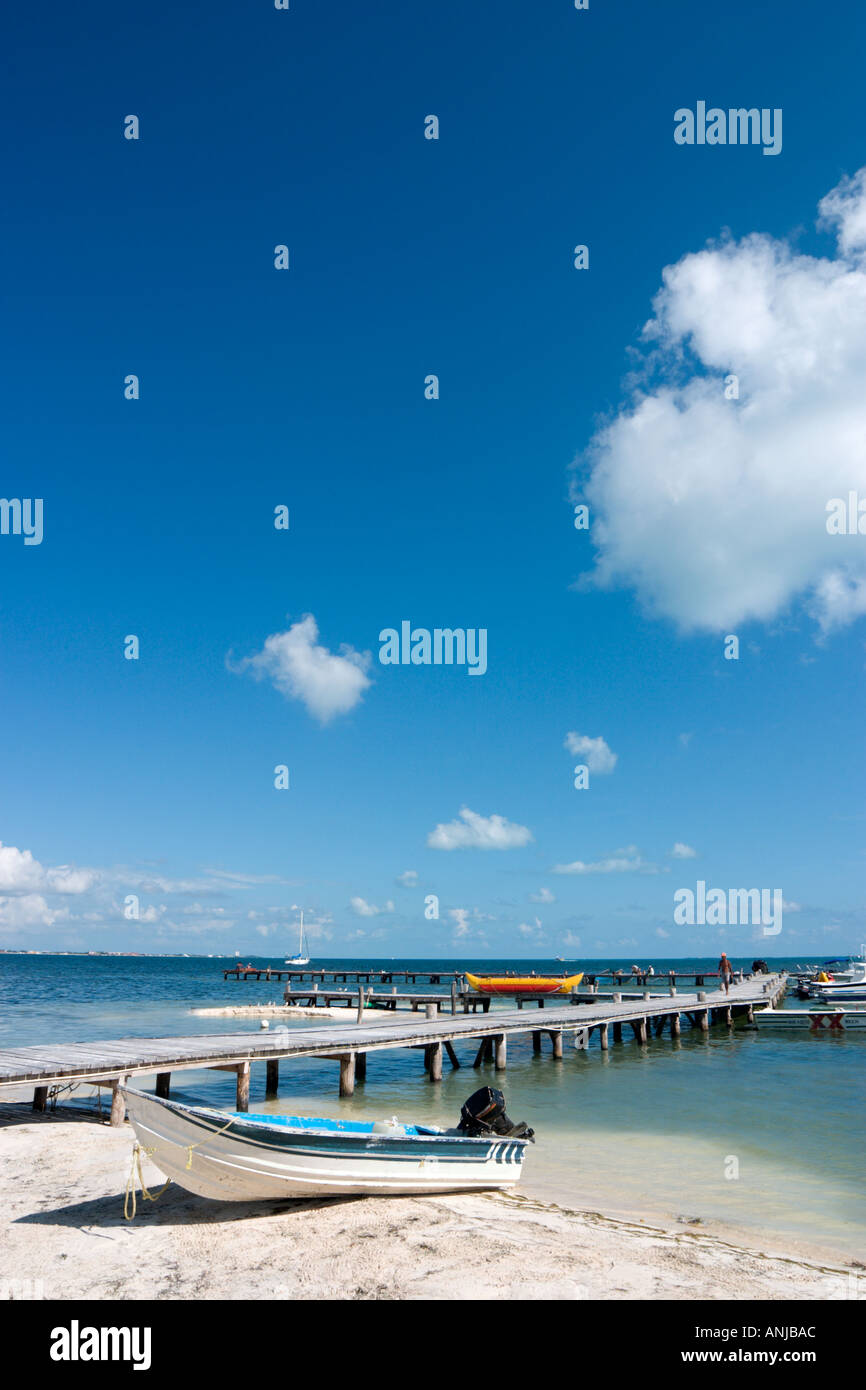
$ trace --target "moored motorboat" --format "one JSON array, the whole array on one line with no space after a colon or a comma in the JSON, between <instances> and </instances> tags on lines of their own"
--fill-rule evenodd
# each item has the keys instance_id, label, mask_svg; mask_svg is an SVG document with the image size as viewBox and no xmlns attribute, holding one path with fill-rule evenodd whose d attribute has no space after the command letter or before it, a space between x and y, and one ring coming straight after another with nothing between
<instances>
[{"instance_id":1,"label":"moored motorboat","mask_svg":"<svg viewBox=\"0 0 866 1390\"><path fill-rule=\"evenodd\" d=\"M507 1188L519 1182L527 1145L533 1140L533 1130L509 1120L501 1092L484 1087L463 1105L459 1127L450 1130L388 1121L367 1122L290 1116L244 1114L178 1103L124 1086L123 1093L139 1146L165 1176L192 1193L226 1202L355 1194L407 1194Z\"/></svg>"},{"instance_id":2,"label":"moored motorboat","mask_svg":"<svg viewBox=\"0 0 866 1390\"><path fill-rule=\"evenodd\" d=\"M466 972L466 979L471 988L479 993L497 995L531 995L567 994L578 987L583 977L583 972L569 976L481 976Z\"/></svg>"},{"instance_id":3,"label":"moored motorboat","mask_svg":"<svg viewBox=\"0 0 866 1390\"><path fill-rule=\"evenodd\" d=\"M823 1002L835 1001L845 1001L866 1003L866 979L862 982L855 981L845 984L824 984L815 991L816 997Z\"/></svg>"},{"instance_id":4,"label":"moored motorboat","mask_svg":"<svg viewBox=\"0 0 866 1390\"><path fill-rule=\"evenodd\" d=\"M838 1033L866 1029L866 1009L858 1010L829 1006L824 1009L779 1009L767 1008L754 1013L754 1022L760 1028L772 1028L799 1031Z\"/></svg>"}]
</instances>

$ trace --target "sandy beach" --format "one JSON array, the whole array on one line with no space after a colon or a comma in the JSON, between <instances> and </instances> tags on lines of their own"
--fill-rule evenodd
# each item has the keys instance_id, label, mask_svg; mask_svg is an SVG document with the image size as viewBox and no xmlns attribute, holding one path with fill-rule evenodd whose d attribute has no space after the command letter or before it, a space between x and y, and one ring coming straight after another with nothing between
<instances>
[{"instance_id":1,"label":"sandy beach","mask_svg":"<svg viewBox=\"0 0 866 1390\"><path fill-rule=\"evenodd\" d=\"M24 1107L9 1105L0 1117L0 1284L6 1297L20 1296L21 1281L39 1281L45 1299L601 1299L843 1299L864 1277L846 1265L822 1261L818 1254L745 1247L715 1232L612 1219L600 1213L571 1210L524 1195L482 1194L390 1199L351 1198L314 1202L218 1205L192 1196L173 1185L154 1203L140 1200L134 1221L124 1219L124 1192L130 1170L133 1134L90 1118L49 1115L34 1122ZM161 1186L161 1174L145 1160L145 1179L154 1192Z\"/></svg>"}]
</instances>

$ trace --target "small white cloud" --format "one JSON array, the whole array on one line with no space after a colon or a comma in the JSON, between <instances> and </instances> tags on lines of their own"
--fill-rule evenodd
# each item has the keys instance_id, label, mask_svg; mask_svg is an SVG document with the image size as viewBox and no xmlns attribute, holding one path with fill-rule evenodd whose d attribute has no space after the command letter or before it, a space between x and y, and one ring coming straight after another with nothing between
<instances>
[{"instance_id":1,"label":"small white cloud","mask_svg":"<svg viewBox=\"0 0 866 1390\"><path fill-rule=\"evenodd\" d=\"M318 643L318 628L314 617L309 614L286 631L273 634L267 638L261 652L234 665L228 658L229 669L239 673L248 669L257 679L270 678L277 689L287 697L300 700L311 714L323 724L355 707L372 682L366 673L370 665L370 653L360 653L344 643L337 655Z\"/></svg>"},{"instance_id":2,"label":"small white cloud","mask_svg":"<svg viewBox=\"0 0 866 1390\"><path fill-rule=\"evenodd\" d=\"M678 859L689 859L697 857L697 851L684 842L676 842L670 852L671 857Z\"/></svg>"},{"instance_id":3,"label":"small white cloud","mask_svg":"<svg viewBox=\"0 0 866 1390\"><path fill-rule=\"evenodd\" d=\"M679 743L684 748L688 747L693 737L693 732L681 732L678 736Z\"/></svg>"},{"instance_id":4,"label":"small white cloud","mask_svg":"<svg viewBox=\"0 0 866 1390\"><path fill-rule=\"evenodd\" d=\"M655 932L656 936L663 939L667 938L671 935L667 930L662 927L658 927Z\"/></svg>"},{"instance_id":5,"label":"small white cloud","mask_svg":"<svg viewBox=\"0 0 866 1390\"><path fill-rule=\"evenodd\" d=\"M629 846L624 849L614 851L612 855L600 861L588 862L577 860L569 864L555 865L552 872L565 875L605 874L627 872L658 873L657 867L641 857L635 846Z\"/></svg>"},{"instance_id":6,"label":"small white cloud","mask_svg":"<svg viewBox=\"0 0 866 1390\"><path fill-rule=\"evenodd\" d=\"M465 848L503 850L525 846L534 839L528 828L510 822L502 816L494 814L486 818L464 807L459 814L460 818L449 823L438 824L426 839L428 847L447 851Z\"/></svg>"},{"instance_id":7,"label":"small white cloud","mask_svg":"<svg viewBox=\"0 0 866 1390\"><path fill-rule=\"evenodd\" d=\"M544 885L538 892L529 895L530 901L542 904L548 904L556 901L554 894Z\"/></svg>"},{"instance_id":8,"label":"small white cloud","mask_svg":"<svg viewBox=\"0 0 866 1390\"><path fill-rule=\"evenodd\" d=\"M350 905L353 911L358 915L364 917L373 917L385 913L392 913L394 910L394 903L390 900L382 907L369 903L360 896L351 897Z\"/></svg>"},{"instance_id":9,"label":"small white cloud","mask_svg":"<svg viewBox=\"0 0 866 1390\"><path fill-rule=\"evenodd\" d=\"M403 886L408 887L413 887L417 886L419 879L418 871L408 870L397 876L397 882Z\"/></svg>"},{"instance_id":10,"label":"small white cloud","mask_svg":"<svg viewBox=\"0 0 866 1390\"><path fill-rule=\"evenodd\" d=\"M453 909L448 909L448 916L451 918L454 925L454 935L458 937L466 936L470 932L469 915L468 910L463 908L457 908Z\"/></svg>"},{"instance_id":11,"label":"small white cloud","mask_svg":"<svg viewBox=\"0 0 866 1390\"><path fill-rule=\"evenodd\" d=\"M519 924L517 930L523 935L529 937L536 937L542 932L542 922L537 916L532 924L524 923Z\"/></svg>"},{"instance_id":12,"label":"small white cloud","mask_svg":"<svg viewBox=\"0 0 866 1390\"><path fill-rule=\"evenodd\" d=\"M618 760L618 755L612 752L603 737L593 738L573 732L568 732L565 739L564 746L573 756L580 757L590 772L599 775L612 773Z\"/></svg>"}]
</instances>

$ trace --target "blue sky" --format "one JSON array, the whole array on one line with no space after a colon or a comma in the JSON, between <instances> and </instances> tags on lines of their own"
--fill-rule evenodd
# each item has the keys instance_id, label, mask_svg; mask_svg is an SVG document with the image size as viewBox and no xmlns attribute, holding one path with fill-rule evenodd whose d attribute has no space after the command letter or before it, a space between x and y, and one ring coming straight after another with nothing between
<instances>
[{"instance_id":1,"label":"blue sky","mask_svg":"<svg viewBox=\"0 0 866 1390\"><path fill-rule=\"evenodd\" d=\"M5 721L0 803L0 945L286 953L300 904L318 955L673 955L851 950L863 939L863 537L827 537L823 501L865 487L865 214L860 7L736 3L692 17L676 5L552 4L320 6L299 0L286 12L251 5L43 7L7 22L15 61L1 98L7 123L3 409L6 439L0 496L44 499L43 543L0 534L0 699ZM673 893L700 880L722 888L781 888L786 904L783 932L768 942L757 928L674 925ZM697 104L784 110L783 152L674 144L674 111ZM487 630L488 668L381 665L379 631L411 624ZM575 791L567 735L603 741L588 790ZM445 849L465 807L481 843ZM352 706L322 722L327 689ZM573 506L589 501L590 531L574 530ZM741 398L723 399L726 372L740 376ZM740 636L740 660L723 659L726 634ZM140 659L124 660L125 635L140 637ZM140 400L123 399L127 374L140 377ZM140 116L140 139L123 138L127 114ZM575 245L589 246L589 270L573 268ZM139 896L139 920L123 918L126 895ZM290 247L290 270L273 267L278 244ZM274 789L275 766L289 767L290 789ZM440 117L439 140L423 138L429 113ZM291 510L288 532L272 525L279 504ZM426 895L438 895L439 920L424 919ZM439 376L440 399L424 399L428 374ZM265 640L291 632L269 660Z\"/></svg>"}]
</instances>

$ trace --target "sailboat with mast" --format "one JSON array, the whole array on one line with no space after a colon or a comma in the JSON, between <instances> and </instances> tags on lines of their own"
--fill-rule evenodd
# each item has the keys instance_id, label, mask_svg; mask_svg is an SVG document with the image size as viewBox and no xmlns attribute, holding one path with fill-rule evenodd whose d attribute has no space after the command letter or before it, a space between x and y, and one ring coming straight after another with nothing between
<instances>
[{"instance_id":1,"label":"sailboat with mast","mask_svg":"<svg viewBox=\"0 0 866 1390\"><path fill-rule=\"evenodd\" d=\"M304 932L304 913L302 908L300 912L299 937L299 945L297 954L286 959L285 963L291 967L302 967L310 964L310 959Z\"/></svg>"}]
</instances>

